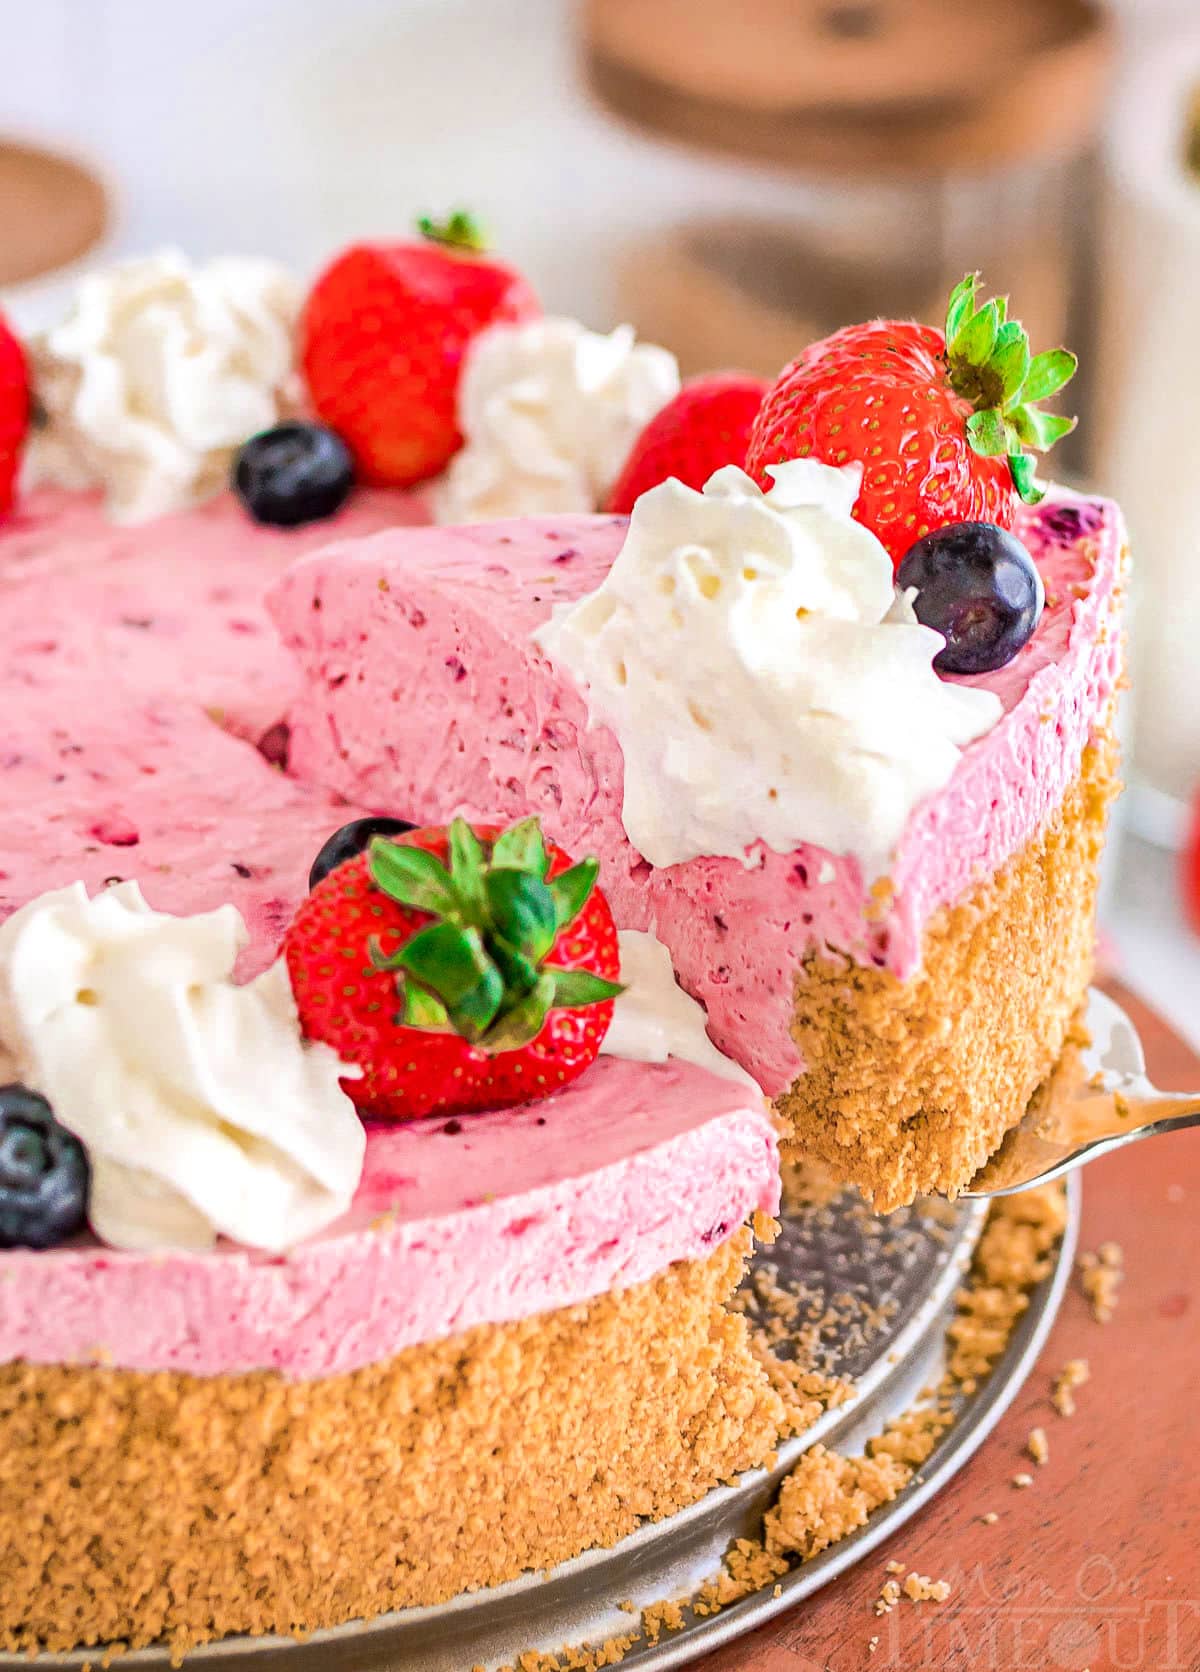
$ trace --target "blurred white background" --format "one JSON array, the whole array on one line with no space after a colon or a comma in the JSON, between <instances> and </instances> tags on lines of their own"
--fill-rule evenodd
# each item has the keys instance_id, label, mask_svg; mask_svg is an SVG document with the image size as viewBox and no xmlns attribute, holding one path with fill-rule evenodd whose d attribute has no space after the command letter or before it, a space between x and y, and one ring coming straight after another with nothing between
<instances>
[{"instance_id":1,"label":"blurred white background","mask_svg":"<svg viewBox=\"0 0 1200 1672\"><path fill-rule=\"evenodd\" d=\"M663 209L746 194L744 170L638 141L579 97L570 0L210 0L199 8L161 0L0 0L8 40L22 43L3 78L0 126L78 150L105 167L118 192L117 247L136 251L172 239L196 256L246 248L272 251L307 272L352 237L401 234L418 211L466 204L481 216L505 254L531 274L546 305L601 324L612 316L612 243L649 226ZM765 177L753 183L756 202L786 204L790 182Z\"/></svg>"}]
</instances>

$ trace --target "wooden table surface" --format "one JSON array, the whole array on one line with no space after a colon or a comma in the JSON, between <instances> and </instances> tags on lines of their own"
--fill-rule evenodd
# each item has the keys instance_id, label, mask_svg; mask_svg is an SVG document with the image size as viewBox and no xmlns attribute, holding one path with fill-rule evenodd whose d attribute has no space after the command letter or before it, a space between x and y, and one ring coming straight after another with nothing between
<instances>
[{"instance_id":1,"label":"wooden table surface","mask_svg":"<svg viewBox=\"0 0 1200 1672\"><path fill-rule=\"evenodd\" d=\"M1096 1322L1075 1278L1039 1363L999 1426L933 1503L860 1564L794 1610L700 1663L704 1672L1063 1672L1197 1672L1200 1666L1200 1129L1138 1145L1086 1169L1080 1251L1114 1240L1124 1250L1126 1275L1112 1321ZM1200 1059L1130 994L1112 986L1142 1032L1151 1078L1165 1089L1200 1089ZM891 1561L954 1585L944 1604L901 1602L890 1614L877 1618L873 1606ZM1053 1376L1073 1358L1087 1358L1092 1380L1076 1392L1076 1415L1063 1419L1047 1401ZM1046 1429L1050 1461L1038 1469L1023 1451L1032 1427ZM1031 1489L1016 1489L1011 1479L1024 1470L1036 1476ZM980 1517L994 1510L1000 1518L989 1526Z\"/></svg>"}]
</instances>

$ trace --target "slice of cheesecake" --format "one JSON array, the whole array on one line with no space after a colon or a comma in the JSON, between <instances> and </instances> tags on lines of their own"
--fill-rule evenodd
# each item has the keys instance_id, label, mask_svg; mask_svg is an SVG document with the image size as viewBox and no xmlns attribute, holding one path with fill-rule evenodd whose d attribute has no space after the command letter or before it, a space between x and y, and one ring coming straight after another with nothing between
<instances>
[{"instance_id":1,"label":"slice of cheesecake","mask_svg":"<svg viewBox=\"0 0 1200 1672\"><path fill-rule=\"evenodd\" d=\"M870 880L856 858L805 844L786 854L760 845L742 859L704 856L656 870L633 848L622 824L623 756L612 732L590 723L584 694L533 642L555 608L596 590L623 544L623 518L537 519L465 529L399 531L334 545L294 565L272 595L271 610L304 675L292 717L291 770L369 807L425 822L452 812L507 819L532 810L568 848L600 856L603 886L621 922L654 929L669 947L682 984L706 1006L713 1041L752 1072L793 1126L797 1142L888 1209L922 1192L960 1190L1024 1108L1058 1056L1091 974L1097 865L1116 772L1111 720L1121 672L1120 595L1126 536L1114 505L1057 490L1039 509L1021 509L1017 528L1044 576L1047 608L1031 641L1005 668L961 682L993 691L1004 710L997 724L965 749L944 786L915 805L883 877Z\"/></svg>"}]
</instances>

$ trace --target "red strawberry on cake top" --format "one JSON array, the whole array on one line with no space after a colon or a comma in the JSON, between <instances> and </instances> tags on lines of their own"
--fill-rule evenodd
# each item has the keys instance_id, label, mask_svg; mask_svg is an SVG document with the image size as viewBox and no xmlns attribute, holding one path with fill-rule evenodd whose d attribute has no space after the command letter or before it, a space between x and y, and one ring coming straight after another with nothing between
<instances>
[{"instance_id":1,"label":"red strawberry on cake top","mask_svg":"<svg viewBox=\"0 0 1200 1672\"><path fill-rule=\"evenodd\" d=\"M766 489L770 465L809 456L834 465L861 463L864 472L854 514L875 532L898 565L914 541L947 524L974 520L1010 528L1018 499L1034 504L1042 497L1033 480L1034 461L1026 450L1045 451L1073 427L1073 420L1044 412L1035 404L1059 391L1075 372L1075 356L1060 348L1033 357L1021 323L1007 317L1006 297L977 305L975 274L956 287L949 304L944 331L912 322L878 320L845 328L809 346L780 376L757 414L746 457L746 467Z\"/></svg>"},{"instance_id":2,"label":"red strawberry on cake top","mask_svg":"<svg viewBox=\"0 0 1200 1672\"><path fill-rule=\"evenodd\" d=\"M694 378L650 420L636 440L604 507L610 511L628 516L639 496L671 476L699 490L714 472L726 465L744 466L751 430L769 385L763 380L741 372L718 372Z\"/></svg>"},{"instance_id":3,"label":"red strawberry on cake top","mask_svg":"<svg viewBox=\"0 0 1200 1672\"><path fill-rule=\"evenodd\" d=\"M473 339L491 326L536 318L542 312L530 285L515 271L486 254L478 227L470 217L458 212L443 225L421 221L423 239L392 244L362 244L345 251L319 276L306 301L301 327L301 361L315 409L349 444L364 481L404 488L441 473L460 445L457 402L462 361Z\"/></svg>"},{"instance_id":4,"label":"red strawberry on cake top","mask_svg":"<svg viewBox=\"0 0 1200 1672\"><path fill-rule=\"evenodd\" d=\"M405 1120L432 1113L510 1107L569 1085L593 1063L612 1021L613 1001L621 992L617 933L607 901L596 885L598 866L593 858L576 863L559 847L545 842L536 818L502 830L455 819L450 825L370 838L369 847L317 882L288 929L284 953L305 1036L323 1041L362 1071L345 1089L364 1113Z\"/></svg>"},{"instance_id":5,"label":"red strawberry on cake top","mask_svg":"<svg viewBox=\"0 0 1200 1672\"><path fill-rule=\"evenodd\" d=\"M28 369L24 349L5 319L0 314L0 518L10 509L14 500L21 456L29 425L30 395Z\"/></svg>"}]
</instances>

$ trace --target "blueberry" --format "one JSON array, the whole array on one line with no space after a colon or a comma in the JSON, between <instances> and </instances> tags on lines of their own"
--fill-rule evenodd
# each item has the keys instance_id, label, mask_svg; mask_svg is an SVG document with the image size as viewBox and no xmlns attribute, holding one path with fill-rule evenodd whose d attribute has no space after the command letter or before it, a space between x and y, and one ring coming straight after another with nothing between
<instances>
[{"instance_id":1,"label":"blueberry","mask_svg":"<svg viewBox=\"0 0 1200 1672\"><path fill-rule=\"evenodd\" d=\"M920 539L907 552L897 572L897 586L917 589L913 605L918 620L944 635L947 644L934 660L934 667L942 673L977 674L1005 666L1032 637L1044 605L1044 588L1039 572L1025 546L1011 533L987 522L965 522L941 528Z\"/></svg>"},{"instance_id":2,"label":"blueberry","mask_svg":"<svg viewBox=\"0 0 1200 1672\"><path fill-rule=\"evenodd\" d=\"M335 832L323 845L312 865L309 876L309 889L313 888L337 867L364 851L374 836L397 836L417 828L412 822L385 816L370 816L350 822Z\"/></svg>"},{"instance_id":3,"label":"blueberry","mask_svg":"<svg viewBox=\"0 0 1200 1672\"><path fill-rule=\"evenodd\" d=\"M84 1224L89 1184L89 1165L80 1142L57 1121L46 1099L21 1084L0 1085L0 1248L23 1246L38 1249L47 1248L66 1240Z\"/></svg>"},{"instance_id":4,"label":"blueberry","mask_svg":"<svg viewBox=\"0 0 1200 1672\"><path fill-rule=\"evenodd\" d=\"M1063 545L1071 545L1084 536L1096 532L1103 520L1099 507L1092 504L1053 504L1042 507L1037 514L1037 520L1045 536Z\"/></svg>"},{"instance_id":5,"label":"blueberry","mask_svg":"<svg viewBox=\"0 0 1200 1672\"><path fill-rule=\"evenodd\" d=\"M282 423L245 441L235 458L232 474L232 489L252 517L260 523L291 527L330 517L341 508L354 485L354 463L347 446L335 432L318 423L295 420Z\"/></svg>"}]
</instances>

